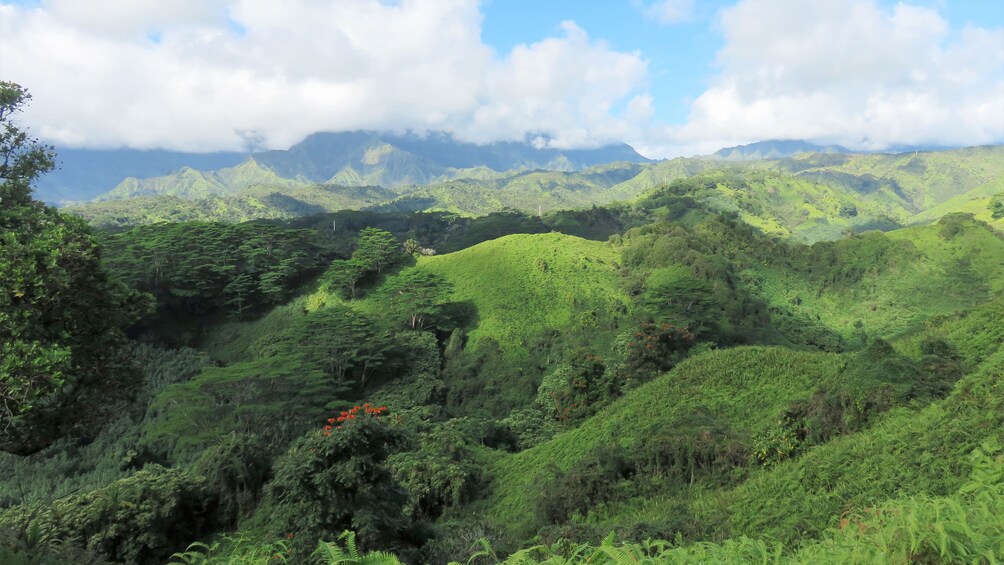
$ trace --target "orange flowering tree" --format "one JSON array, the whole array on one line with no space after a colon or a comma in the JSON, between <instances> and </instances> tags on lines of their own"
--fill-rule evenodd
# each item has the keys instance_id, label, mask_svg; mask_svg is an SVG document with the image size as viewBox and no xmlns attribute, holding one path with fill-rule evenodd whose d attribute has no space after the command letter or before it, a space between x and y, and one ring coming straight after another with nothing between
<instances>
[{"instance_id":1,"label":"orange flowering tree","mask_svg":"<svg viewBox=\"0 0 1004 565\"><path fill-rule=\"evenodd\" d=\"M312 547L321 539L329 539L346 530L355 530L364 546L390 547L409 535L411 525L403 510L408 500L405 491L397 485L387 464L388 457L405 446L406 440L404 432L389 422L387 408L366 404L346 410L322 423L318 430L299 438L275 465L275 477L266 490L264 505L270 530L279 535L294 534L294 543Z\"/></svg>"}]
</instances>

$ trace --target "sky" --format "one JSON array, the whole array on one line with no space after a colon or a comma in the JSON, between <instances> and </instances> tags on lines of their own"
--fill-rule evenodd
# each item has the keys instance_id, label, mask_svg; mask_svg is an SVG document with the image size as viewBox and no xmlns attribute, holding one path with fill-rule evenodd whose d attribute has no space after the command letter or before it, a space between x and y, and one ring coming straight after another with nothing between
<instances>
[{"instance_id":1,"label":"sky","mask_svg":"<svg viewBox=\"0 0 1004 565\"><path fill-rule=\"evenodd\" d=\"M720 148L769 139L802 139L867 151L909 146L960 146L1004 143L1004 2L973 0L403 0L0 0L0 78L28 87L34 98L20 120L35 135L60 147L161 148L191 151L285 149L314 131L372 130L402 132L448 131L465 141L530 140L539 145L566 148L625 141L652 159L707 154Z\"/></svg>"}]
</instances>

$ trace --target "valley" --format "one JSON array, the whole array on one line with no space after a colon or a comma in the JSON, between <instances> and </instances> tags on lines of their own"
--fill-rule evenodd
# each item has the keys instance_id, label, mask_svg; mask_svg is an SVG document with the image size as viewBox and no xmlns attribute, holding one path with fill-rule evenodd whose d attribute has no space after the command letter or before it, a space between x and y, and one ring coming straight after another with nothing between
<instances>
[{"instance_id":1,"label":"valley","mask_svg":"<svg viewBox=\"0 0 1004 565\"><path fill-rule=\"evenodd\" d=\"M996 562L1004 529L1004 211L1004 146L899 153L851 153L839 147L776 142L724 150L712 156L649 161L625 145L564 152L509 142L478 146L439 136L425 138L357 133L313 136L286 152L265 152L228 166L123 180L88 203L47 207L33 195L33 183L52 166L51 150L31 144L18 148L27 177L5 172L0 213L0 393L3 399L0 474L0 561L7 563L473 563L641 562L652 563Z\"/></svg>"}]
</instances>

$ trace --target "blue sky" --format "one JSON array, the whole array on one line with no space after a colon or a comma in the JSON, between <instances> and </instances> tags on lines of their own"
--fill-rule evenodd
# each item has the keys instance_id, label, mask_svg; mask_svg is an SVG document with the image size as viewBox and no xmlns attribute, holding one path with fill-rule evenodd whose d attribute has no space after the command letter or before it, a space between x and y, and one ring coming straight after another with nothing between
<instances>
[{"instance_id":1,"label":"blue sky","mask_svg":"<svg viewBox=\"0 0 1004 565\"><path fill-rule=\"evenodd\" d=\"M990 0L822 0L579 0L338 0L0 0L0 78L27 85L35 97L25 119L41 137L63 146L169 148L200 151L241 148L261 139L268 147L285 148L313 131L361 129L428 131L441 129L475 142L522 138L566 148L626 140L653 158L705 153L723 146L775 138L798 138L865 149L914 144L966 145L1004 142L1004 7Z\"/></svg>"},{"instance_id":2,"label":"blue sky","mask_svg":"<svg viewBox=\"0 0 1004 565\"><path fill-rule=\"evenodd\" d=\"M565 0L488 0L483 3L484 20L482 37L500 53L506 53L519 43L531 43L554 33L562 21L573 20L592 36L606 40L617 50L638 51L650 61L651 91L655 99L655 117L670 123L684 123L690 103L701 94L715 75L715 59L717 50L723 46L723 38L716 28L715 19L718 11L736 3L723 0L700 1L692 4L691 16L680 22L665 25L645 13L652 2L644 3L638 0L571 1ZM993 0L911 1L915 5L934 8L946 18L956 33L967 26L1004 27L1004 2ZM898 2L884 1L877 4L891 10Z\"/></svg>"},{"instance_id":3,"label":"blue sky","mask_svg":"<svg viewBox=\"0 0 1004 565\"><path fill-rule=\"evenodd\" d=\"M592 36L609 42L613 48L623 51L638 51L649 61L650 90L655 100L655 117L673 123L682 123L685 119L690 102L703 91L714 74L715 53L723 41L714 28L714 16L718 9L732 3L723 1L703 2L695 10L692 18L668 26L646 16L644 4L630 0L614 0L599 2L564 1L536 2L529 0L490 0L484 3L484 21L482 38L501 53L506 53L519 43L530 43L555 33L562 21L573 20Z\"/></svg>"}]
</instances>

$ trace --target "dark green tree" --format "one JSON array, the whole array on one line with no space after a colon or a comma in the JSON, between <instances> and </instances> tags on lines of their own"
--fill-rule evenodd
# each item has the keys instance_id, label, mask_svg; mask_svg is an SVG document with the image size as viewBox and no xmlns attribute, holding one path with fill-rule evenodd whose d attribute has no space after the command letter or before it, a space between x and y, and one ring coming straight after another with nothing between
<instances>
[{"instance_id":1,"label":"dark green tree","mask_svg":"<svg viewBox=\"0 0 1004 565\"><path fill-rule=\"evenodd\" d=\"M360 388L364 389L373 373L382 366L391 347L390 338L376 330L373 321L351 308L343 306L333 306L310 314L295 334L295 342L305 349L330 374L339 382L351 378L357 382Z\"/></svg>"},{"instance_id":2,"label":"dark green tree","mask_svg":"<svg viewBox=\"0 0 1004 565\"><path fill-rule=\"evenodd\" d=\"M377 228L367 227L360 231L356 248L353 253L352 258L361 262L367 269L374 270L379 274L392 260L399 247L399 243L391 233Z\"/></svg>"},{"instance_id":3,"label":"dark green tree","mask_svg":"<svg viewBox=\"0 0 1004 565\"><path fill-rule=\"evenodd\" d=\"M293 443L288 452L275 464L275 479L267 486L263 511L269 530L292 534L293 544L312 550L318 539L332 539L345 530L354 530L364 545L385 547L393 545L406 535L410 524L403 511L408 501L404 491L395 483L387 459L406 444L403 430L385 423L387 418L360 412L353 420L327 426L327 430L310 433Z\"/></svg>"},{"instance_id":4,"label":"dark green tree","mask_svg":"<svg viewBox=\"0 0 1004 565\"><path fill-rule=\"evenodd\" d=\"M388 279L383 287L396 314L402 318L411 329L423 329L429 318L438 312L440 307L448 301L453 289L452 284L444 278L436 274L418 269L410 269Z\"/></svg>"},{"instance_id":5,"label":"dark green tree","mask_svg":"<svg viewBox=\"0 0 1004 565\"><path fill-rule=\"evenodd\" d=\"M252 297L256 289L255 281L251 275L247 273L242 273L232 280L223 290L226 299L225 303L232 308L231 312L235 315L239 317L249 308L252 303Z\"/></svg>"},{"instance_id":6,"label":"dark green tree","mask_svg":"<svg viewBox=\"0 0 1004 565\"><path fill-rule=\"evenodd\" d=\"M355 259L343 260L333 261L331 265L324 276L324 281L330 289L342 294L350 298L355 298L357 284L366 271L366 267L362 261Z\"/></svg>"},{"instance_id":7,"label":"dark green tree","mask_svg":"<svg viewBox=\"0 0 1004 565\"><path fill-rule=\"evenodd\" d=\"M998 194L992 198L989 207L992 219L1000 219L1004 218L1004 193Z\"/></svg>"},{"instance_id":8,"label":"dark green tree","mask_svg":"<svg viewBox=\"0 0 1004 565\"><path fill-rule=\"evenodd\" d=\"M650 320L640 325L626 344L624 366L628 374L628 384L634 386L670 369L678 363L695 343L695 336L684 328L679 328L667 323L656 324Z\"/></svg>"},{"instance_id":9,"label":"dark green tree","mask_svg":"<svg viewBox=\"0 0 1004 565\"><path fill-rule=\"evenodd\" d=\"M473 453L471 440L457 424L467 419L454 419L442 424L437 424L427 431L419 435L417 448L395 454L389 460L395 480L408 491L410 501L406 510L416 517L424 519L435 519L448 507L459 505L472 497L480 477Z\"/></svg>"},{"instance_id":10,"label":"dark green tree","mask_svg":"<svg viewBox=\"0 0 1004 565\"><path fill-rule=\"evenodd\" d=\"M31 198L31 183L54 166L54 151L29 136L11 119L31 98L21 86L8 82L0 82L0 241L0 450L21 454L34 453L73 429L92 431L106 414L109 399L119 398L130 389L119 347L123 339L119 328L132 321L143 307L143 298L108 280L102 268L98 246L83 220L61 214Z\"/></svg>"}]
</instances>

